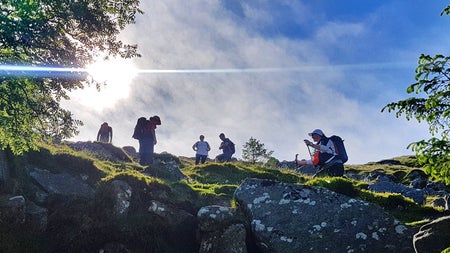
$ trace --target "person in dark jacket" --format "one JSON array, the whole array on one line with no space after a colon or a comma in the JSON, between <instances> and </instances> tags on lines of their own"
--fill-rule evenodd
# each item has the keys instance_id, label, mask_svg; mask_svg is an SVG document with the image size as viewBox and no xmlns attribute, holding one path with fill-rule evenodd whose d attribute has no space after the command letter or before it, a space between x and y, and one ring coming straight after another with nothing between
<instances>
[{"instance_id":1,"label":"person in dark jacket","mask_svg":"<svg viewBox=\"0 0 450 253\"><path fill-rule=\"evenodd\" d=\"M219 149L221 149L223 153L219 155L215 158L217 162L231 161L231 158L232 156L235 152L235 145L230 139L225 137L224 133L220 133L219 137L222 141L219 147Z\"/></svg>"},{"instance_id":2,"label":"person in dark jacket","mask_svg":"<svg viewBox=\"0 0 450 253\"><path fill-rule=\"evenodd\" d=\"M107 143L111 143L112 141L113 134L112 127L107 124L109 123L105 122L100 126L100 128L97 135L97 141Z\"/></svg>"},{"instance_id":3,"label":"person in dark jacket","mask_svg":"<svg viewBox=\"0 0 450 253\"><path fill-rule=\"evenodd\" d=\"M157 125L161 125L161 121L158 116L154 116L147 120L143 117L139 118L136 126L134 131L133 138L138 139L139 143L139 155L140 159L139 163L144 166L153 164L154 160L154 146L157 142L155 128L156 130Z\"/></svg>"}]
</instances>

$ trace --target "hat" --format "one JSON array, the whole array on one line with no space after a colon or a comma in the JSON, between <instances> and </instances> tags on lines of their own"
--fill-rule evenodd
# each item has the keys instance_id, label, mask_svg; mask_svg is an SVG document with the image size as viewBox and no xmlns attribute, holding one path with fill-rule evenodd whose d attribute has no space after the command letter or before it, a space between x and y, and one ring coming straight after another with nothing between
<instances>
[{"instance_id":1,"label":"hat","mask_svg":"<svg viewBox=\"0 0 450 253\"><path fill-rule=\"evenodd\" d=\"M311 136L314 134L317 134L321 136L324 136L324 132L323 134L322 130L318 129L313 130L311 133L307 134Z\"/></svg>"}]
</instances>

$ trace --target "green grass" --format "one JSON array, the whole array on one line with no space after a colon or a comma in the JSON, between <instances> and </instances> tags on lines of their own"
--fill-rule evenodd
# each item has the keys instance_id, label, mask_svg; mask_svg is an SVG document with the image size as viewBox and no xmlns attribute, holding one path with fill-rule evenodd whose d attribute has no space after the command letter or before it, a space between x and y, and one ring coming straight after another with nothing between
<instances>
[{"instance_id":1,"label":"green grass","mask_svg":"<svg viewBox=\"0 0 450 253\"><path fill-rule=\"evenodd\" d=\"M288 170L279 170L271 166L266 166L260 163L254 164L239 162L217 163L209 161L205 164L195 165L194 158L184 157L177 157L168 153L155 154L155 159L159 160L161 165L155 165L155 170L168 161L174 161L188 179L177 182L171 182L146 175L142 173L146 168L133 161L111 161L103 160L88 152L75 151L64 145L48 145L42 144L39 151L31 151L21 156L11 157L13 170L12 176L22 178L18 183L23 187L28 187L32 184L27 180L25 168L32 166L54 172L88 173L91 186L100 187L116 179L127 182L135 191L135 197L141 199L151 198L158 199L158 194L164 194L170 197L174 203L193 209L206 205L225 202L232 203L234 192L246 178L258 178L296 184L305 184L313 186L321 186L353 198L358 198L379 205L398 219L408 224L415 225L443 214L441 209L430 206L433 199L427 199L427 205L418 205L411 200L398 194L376 193L367 190L370 182L359 181L346 178L334 177L324 177L314 178ZM362 174L376 171L393 175L399 183L409 183L408 175L415 171L424 172L413 157L408 156L391 159L399 161L400 165L370 163L363 165L346 165L345 170L357 174ZM34 189L28 188L25 192L31 194Z\"/></svg>"}]
</instances>

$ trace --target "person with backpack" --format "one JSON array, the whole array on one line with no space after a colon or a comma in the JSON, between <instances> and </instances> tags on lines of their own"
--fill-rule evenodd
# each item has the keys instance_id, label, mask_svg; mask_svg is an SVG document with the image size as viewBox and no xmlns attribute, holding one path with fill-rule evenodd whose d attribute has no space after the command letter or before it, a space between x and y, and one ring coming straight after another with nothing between
<instances>
[{"instance_id":1,"label":"person with backpack","mask_svg":"<svg viewBox=\"0 0 450 253\"><path fill-rule=\"evenodd\" d=\"M148 121L144 116L139 118L135 127L134 132L132 137L139 141L139 159L140 157L139 163L144 166L153 164L154 160L153 156L154 154L154 146L157 143L155 130L157 125L161 125L160 117L156 116L152 116Z\"/></svg>"},{"instance_id":2,"label":"person with backpack","mask_svg":"<svg viewBox=\"0 0 450 253\"><path fill-rule=\"evenodd\" d=\"M231 161L231 158L232 156L235 152L235 145L230 139L225 137L224 133L220 133L219 137L222 141L219 147L219 149L221 149L223 153L215 157L216 161L222 162L227 161Z\"/></svg>"},{"instance_id":3,"label":"person with backpack","mask_svg":"<svg viewBox=\"0 0 450 253\"><path fill-rule=\"evenodd\" d=\"M98 142L111 143L112 141L113 134L112 129L113 128L109 126L107 122L104 122L100 127L100 128L97 135L97 140Z\"/></svg>"},{"instance_id":4,"label":"person with backpack","mask_svg":"<svg viewBox=\"0 0 450 253\"><path fill-rule=\"evenodd\" d=\"M312 147L314 152L310 152L311 158L310 160L295 161L296 165L300 166L303 165L310 165L319 166L319 168L315 175L323 171L327 171L329 176L343 176L344 170L343 163L347 161L345 149L341 151L341 155L338 155L339 150L336 148L338 140L334 142L330 136L330 138L326 137L324 133L320 129L316 129L309 134L312 138L314 142L305 139L304 141L308 148ZM333 139L339 138L341 137L333 136Z\"/></svg>"},{"instance_id":5,"label":"person with backpack","mask_svg":"<svg viewBox=\"0 0 450 253\"><path fill-rule=\"evenodd\" d=\"M198 165L200 161L201 164L205 163L206 159L208 155L208 151L210 151L210 147L208 143L209 142L204 141L204 135L200 135L199 139L201 140L199 141L197 141L192 147L195 152L196 150L196 159L195 164Z\"/></svg>"}]
</instances>

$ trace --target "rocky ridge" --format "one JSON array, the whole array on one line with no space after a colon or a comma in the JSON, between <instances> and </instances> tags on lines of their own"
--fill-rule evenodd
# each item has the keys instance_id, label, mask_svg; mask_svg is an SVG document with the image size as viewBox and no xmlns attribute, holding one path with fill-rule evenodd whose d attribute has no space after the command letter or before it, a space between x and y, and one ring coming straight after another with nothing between
<instances>
[{"instance_id":1,"label":"rocky ridge","mask_svg":"<svg viewBox=\"0 0 450 253\"><path fill-rule=\"evenodd\" d=\"M235 207L228 205L221 200L198 201L202 198L179 180L187 180L182 172L179 160L171 158L159 161L157 166L143 170L140 174L159 177L170 185L155 181L147 185L140 179L129 177L126 173L111 180L102 181L104 173L93 168L91 163L84 162L82 168L73 169L73 164L58 164L58 169L30 164L19 170L25 172L25 181L18 180L19 168L10 168L10 157L0 152L0 161L2 174L0 198L1 248L2 252L106 252L222 252L415 252L440 252L445 246L430 240L449 241L445 225L430 225L420 228L411 228L400 222L376 205L333 192L321 187L286 183L270 180L249 178L243 181L234 193ZM86 142L72 145L72 149L90 151L96 158L125 163L133 160L132 152L104 144ZM434 190L445 197L445 186ZM421 183L423 191L428 193L427 184ZM444 218L434 223L442 224L448 220ZM24 182L30 183L24 188Z\"/></svg>"}]
</instances>

